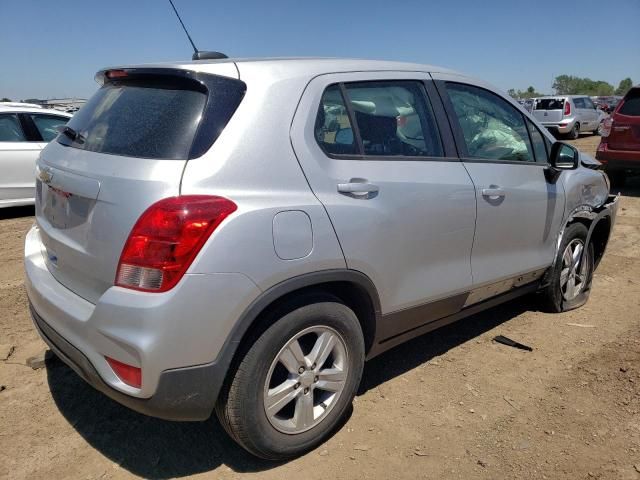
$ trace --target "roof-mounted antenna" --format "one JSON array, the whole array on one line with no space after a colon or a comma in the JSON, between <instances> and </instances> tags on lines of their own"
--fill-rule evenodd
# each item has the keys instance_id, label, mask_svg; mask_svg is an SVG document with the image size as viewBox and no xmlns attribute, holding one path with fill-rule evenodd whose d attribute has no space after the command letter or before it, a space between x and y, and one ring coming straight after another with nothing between
<instances>
[{"instance_id":1,"label":"roof-mounted antenna","mask_svg":"<svg viewBox=\"0 0 640 480\"><path fill-rule=\"evenodd\" d=\"M194 54L192 56L192 60L216 59L220 59L229 58L224 54L219 52L209 51L199 51L195 45L177 10L174 5L172 0L169 0L169 4L170 3L185 33L194 50Z\"/></svg>"}]
</instances>

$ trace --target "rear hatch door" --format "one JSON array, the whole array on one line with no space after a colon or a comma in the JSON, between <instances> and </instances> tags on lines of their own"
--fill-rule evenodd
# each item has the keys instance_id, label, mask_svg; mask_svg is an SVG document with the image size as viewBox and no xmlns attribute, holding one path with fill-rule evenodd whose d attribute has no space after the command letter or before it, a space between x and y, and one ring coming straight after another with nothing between
<instances>
[{"instance_id":1,"label":"rear hatch door","mask_svg":"<svg viewBox=\"0 0 640 480\"><path fill-rule=\"evenodd\" d=\"M47 266L58 281L93 304L114 282L117 266L123 246L135 222L150 205L161 199L179 194L181 177L187 161L206 152L221 132L244 95L245 85L237 79L177 69L134 68L100 72L105 83L68 124L69 129L44 149L38 162L36 189L36 219L40 229Z\"/></svg>"},{"instance_id":2,"label":"rear hatch door","mask_svg":"<svg viewBox=\"0 0 640 480\"><path fill-rule=\"evenodd\" d=\"M542 123L558 123L563 119L564 103L564 99L560 97L558 98L545 98L536 100L534 104L533 114L536 119Z\"/></svg>"},{"instance_id":3,"label":"rear hatch door","mask_svg":"<svg viewBox=\"0 0 640 480\"><path fill-rule=\"evenodd\" d=\"M611 131L608 140L609 147L614 150L629 150L640 151L640 88L632 88L620 103L612 117L613 121Z\"/></svg>"}]
</instances>

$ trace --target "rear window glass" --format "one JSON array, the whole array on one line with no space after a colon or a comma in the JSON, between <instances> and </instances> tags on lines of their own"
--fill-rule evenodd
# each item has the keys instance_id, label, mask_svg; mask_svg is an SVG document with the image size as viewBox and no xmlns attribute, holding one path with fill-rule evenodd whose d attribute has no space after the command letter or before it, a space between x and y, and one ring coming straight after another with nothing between
<instances>
[{"instance_id":1,"label":"rear window glass","mask_svg":"<svg viewBox=\"0 0 640 480\"><path fill-rule=\"evenodd\" d=\"M640 89L636 88L631 90L627 95L624 100L624 102L620 109L618 113L629 116L640 116Z\"/></svg>"},{"instance_id":2,"label":"rear window glass","mask_svg":"<svg viewBox=\"0 0 640 480\"><path fill-rule=\"evenodd\" d=\"M243 97L246 87L242 81L209 75L201 83L177 76L165 75L158 76L149 74L106 83L72 118L67 125L78 135L74 140L64 133L58 136L59 143L76 148L94 152L132 157L159 159L186 159L201 155L210 147L229 121Z\"/></svg>"},{"instance_id":3,"label":"rear window glass","mask_svg":"<svg viewBox=\"0 0 640 480\"><path fill-rule=\"evenodd\" d=\"M538 99L535 104L535 110L559 110L563 109L564 105L564 99Z\"/></svg>"}]
</instances>

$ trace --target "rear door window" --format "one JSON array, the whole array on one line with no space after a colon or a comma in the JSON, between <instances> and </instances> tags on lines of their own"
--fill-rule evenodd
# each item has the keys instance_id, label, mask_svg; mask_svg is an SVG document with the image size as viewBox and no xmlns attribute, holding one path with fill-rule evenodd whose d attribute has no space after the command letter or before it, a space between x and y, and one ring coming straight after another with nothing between
<instances>
[{"instance_id":1,"label":"rear door window","mask_svg":"<svg viewBox=\"0 0 640 480\"><path fill-rule=\"evenodd\" d=\"M444 153L434 114L421 81L368 81L330 85L324 92L316 119L315 130L316 141L328 155L355 155L369 157L443 157Z\"/></svg>"},{"instance_id":2,"label":"rear door window","mask_svg":"<svg viewBox=\"0 0 640 480\"><path fill-rule=\"evenodd\" d=\"M623 115L630 116L640 116L640 89L632 89L627 95L624 100L623 104L618 112Z\"/></svg>"},{"instance_id":3,"label":"rear door window","mask_svg":"<svg viewBox=\"0 0 640 480\"><path fill-rule=\"evenodd\" d=\"M64 117L52 115L31 114L31 117L41 137L43 142L49 142L58 136L58 127L65 125L69 121L69 117Z\"/></svg>"},{"instance_id":4,"label":"rear door window","mask_svg":"<svg viewBox=\"0 0 640 480\"><path fill-rule=\"evenodd\" d=\"M582 109L586 108L585 102L583 98L575 98L574 97L573 102L576 108Z\"/></svg>"},{"instance_id":5,"label":"rear door window","mask_svg":"<svg viewBox=\"0 0 640 480\"><path fill-rule=\"evenodd\" d=\"M16 114L0 114L0 142L19 142L26 141L26 138L22 129L18 118Z\"/></svg>"},{"instance_id":6,"label":"rear door window","mask_svg":"<svg viewBox=\"0 0 640 480\"><path fill-rule=\"evenodd\" d=\"M196 139L205 134L208 147L213 143L233 114L243 97L246 87L244 83L237 80L209 75L207 77L216 79L214 88L209 90L200 82L180 77L146 74L107 82L71 119L67 125L77 133L75 140L67 135L60 135L57 140L62 144L88 151L132 157L160 159L186 159L194 157L192 148Z\"/></svg>"},{"instance_id":7,"label":"rear door window","mask_svg":"<svg viewBox=\"0 0 640 480\"><path fill-rule=\"evenodd\" d=\"M356 143L352 126L346 106L339 85L335 84L330 86L324 91L315 124L315 136L317 141L321 147L326 153L335 155L346 154L358 154L358 149Z\"/></svg>"},{"instance_id":8,"label":"rear door window","mask_svg":"<svg viewBox=\"0 0 640 480\"><path fill-rule=\"evenodd\" d=\"M360 135L364 156L442 157L444 153L434 115L430 105L426 101L426 93L422 84L417 81L372 81L366 82L345 84L346 91Z\"/></svg>"}]
</instances>

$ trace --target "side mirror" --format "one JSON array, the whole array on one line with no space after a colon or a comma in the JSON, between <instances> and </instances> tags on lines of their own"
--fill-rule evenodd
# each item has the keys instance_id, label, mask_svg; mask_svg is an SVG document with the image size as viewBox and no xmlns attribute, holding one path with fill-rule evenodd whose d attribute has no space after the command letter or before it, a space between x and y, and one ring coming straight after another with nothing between
<instances>
[{"instance_id":1,"label":"side mirror","mask_svg":"<svg viewBox=\"0 0 640 480\"><path fill-rule=\"evenodd\" d=\"M579 152L575 147L563 142L555 142L552 146L549 160L552 167L557 170L573 170L578 168L580 160Z\"/></svg>"},{"instance_id":2,"label":"side mirror","mask_svg":"<svg viewBox=\"0 0 640 480\"><path fill-rule=\"evenodd\" d=\"M342 128L337 131L335 137L335 143L343 145L352 145L354 141L353 129L349 128Z\"/></svg>"}]
</instances>

